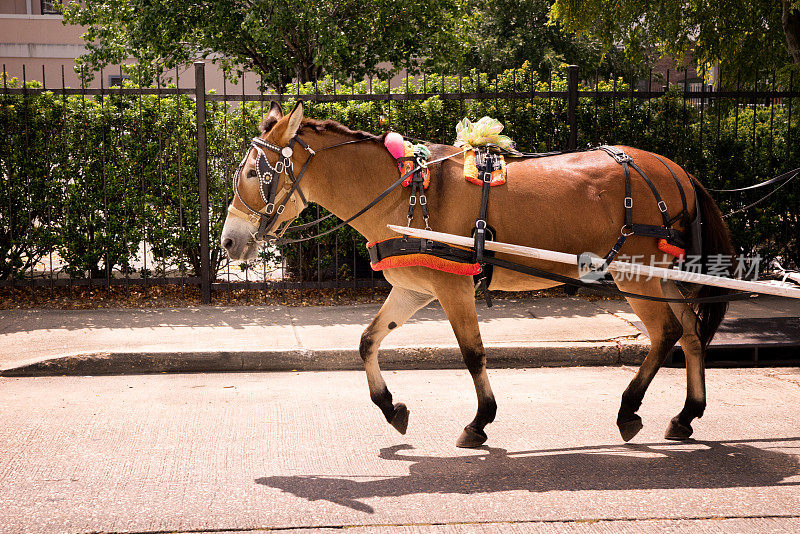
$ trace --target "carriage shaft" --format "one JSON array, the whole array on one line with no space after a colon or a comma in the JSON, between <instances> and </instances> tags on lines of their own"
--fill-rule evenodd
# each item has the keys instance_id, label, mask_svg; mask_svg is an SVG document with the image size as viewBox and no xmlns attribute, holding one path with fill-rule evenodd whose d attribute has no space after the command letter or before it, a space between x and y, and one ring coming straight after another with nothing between
<instances>
[{"instance_id":1,"label":"carriage shaft","mask_svg":"<svg viewBox=\"0 0 800 534\"><path fill-rule=\"evenodd\" d=\"M608 266L608 270L629 275L651 278L660 278L697 284L709 285L741 291L800 299L800 289L786 283L744 280L679 270L674 268L666 268L615 260ZM578 257L574 254L566 253L500 242L487 241L484 249L546 261L551 261L578 266ZM470 247L474 245L474 238L451 234L395 225L386 225L392 230L403 235L434 240L454 245ZM602 268L605 259L592 256L589 260L595 268Z\"/></svg>"}]
</instances>

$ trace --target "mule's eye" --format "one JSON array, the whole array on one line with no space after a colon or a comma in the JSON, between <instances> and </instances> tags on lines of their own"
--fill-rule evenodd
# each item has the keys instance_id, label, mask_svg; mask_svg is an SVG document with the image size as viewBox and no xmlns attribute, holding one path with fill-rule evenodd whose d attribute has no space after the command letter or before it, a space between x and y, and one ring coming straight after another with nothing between
<instances>
[{"instance_id":1,"label":"mule's eye","mask_svg":"<svg viewBox=\"0 0 800 534\"><path fill-rule=\"evenodd\" d=\"M247 174L247 178L255 178L257 177L257 173L255 169L251 169Z\"/></svg>"}]
</instances>

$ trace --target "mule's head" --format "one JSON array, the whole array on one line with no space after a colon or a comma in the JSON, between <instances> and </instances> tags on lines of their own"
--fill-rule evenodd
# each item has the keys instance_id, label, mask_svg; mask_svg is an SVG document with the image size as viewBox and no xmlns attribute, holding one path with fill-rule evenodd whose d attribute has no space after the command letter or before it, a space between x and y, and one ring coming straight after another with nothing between
<instances>
[{"instance_id":1,"label":"mule's head","mask_svg":"<svg viewBox=\"0 0 800 534\"><path fill-rule=\"evenodd\" d=\"M229 207L221 237L221 245L232 260L250 260L255 257L261 243L281 236L306 205L302 192L295 188L287 165L300 169L307 155L300 144L291 143L300 128L303 117L303 106L300 101L288 116L284 116L280 106L276 102L272 102L268 113L260 123L261 135L253 140L234 177L234 197ZM290 143L295 146L287 149Z\"/></svg>"}]
</instances>

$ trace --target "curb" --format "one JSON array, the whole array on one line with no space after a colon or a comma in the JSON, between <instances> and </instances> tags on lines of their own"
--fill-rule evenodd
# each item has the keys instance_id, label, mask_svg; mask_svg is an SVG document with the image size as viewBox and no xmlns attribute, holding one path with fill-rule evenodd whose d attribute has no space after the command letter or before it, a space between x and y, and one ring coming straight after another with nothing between
<instances>
[{"instance_id":1,"label":"curb","mask_svg":"<svg viewBox=\"0 0 800 534\"><path fill-rule=\"evenodd\" d=\"M314 371L339 370L363 370L363 365L358 351L352 348L343 349L259 351L141 352L100 352L69 355L38 361L0 370L0 377L115 375L159 373ZM581 342L577 343L542 343L522 345L486 345L487 367L492 368L510 368L636 364L641 363L649 348L649 343L623 342ZM379 359L384 370L436 369L464 368L460 350L455 346L438 347L410 347L381 349Z\"/></svg>"}]
</instances>

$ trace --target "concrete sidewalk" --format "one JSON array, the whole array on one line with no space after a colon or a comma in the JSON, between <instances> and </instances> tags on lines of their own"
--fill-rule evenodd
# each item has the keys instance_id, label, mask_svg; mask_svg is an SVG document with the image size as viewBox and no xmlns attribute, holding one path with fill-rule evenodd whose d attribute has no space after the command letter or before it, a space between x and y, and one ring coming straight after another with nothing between
<instances>
[{"instance_id":1,"label":"concrete sidewalk","mask_svg":"<svg viewBox=\"0 0 800 534\"><path fill-rule=\"evenodd\" d=\"M7 376L26 374L111 374L149 372L320 370L361 369L358 347L361 333L380 307L379 303L329 307L203 307L168 309L26 310L0 310L0 374ZM650 341L632 323L639 320L624 300L589 301L578 296L529 300L496 300L493 308L477 303L482 335L491 367L519 367L549 365L600 365L638 362L644 357ZM391 333L382 345L381 362L386 369L445 368L462 366L456 340L440 306L436 302L417 313L407 324ZM733 302L729 318L800 317L800 302L763 296L755 301Z\"/></svg>"}]
</instances>

